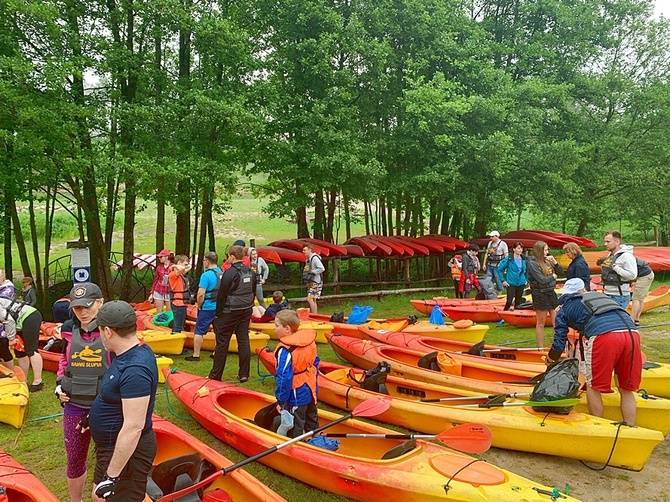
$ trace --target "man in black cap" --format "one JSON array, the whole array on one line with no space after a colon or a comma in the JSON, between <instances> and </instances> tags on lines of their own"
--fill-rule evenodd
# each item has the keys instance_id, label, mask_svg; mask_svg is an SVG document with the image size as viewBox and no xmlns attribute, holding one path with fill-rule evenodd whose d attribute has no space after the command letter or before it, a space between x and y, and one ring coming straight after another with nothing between
<instances>
[{"instance_id":1,"label":"man in black cap","mask_svg":"<svg viewBox=\"0 0 670 502\"><path fill-rule=\"evenodd\" d=\"M136 333L136 313L128 303L121 301L112 301L103 304L98 312L97 319L102 340L106 349L115 353L116 357L105 374L99 393L92 406L89 415L89 422L92 437L96 444L96 464L94 478L93 500L98 501L106 499L111 501L138 502L144 501L148 474L156 453L156 441L151 418L154 408L158 377L155 355L147 345L140 345Z\"/></svg>"}]
</instances>

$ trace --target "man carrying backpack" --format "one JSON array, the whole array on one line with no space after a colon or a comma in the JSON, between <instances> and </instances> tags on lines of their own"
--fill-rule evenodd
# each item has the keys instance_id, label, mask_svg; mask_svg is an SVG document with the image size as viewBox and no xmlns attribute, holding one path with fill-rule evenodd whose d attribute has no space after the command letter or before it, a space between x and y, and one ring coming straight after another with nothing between
<instances>
[{"instance_id":1,"label":"man carrying backpack","mask_svg":"<svg viewBox=\"0 0 670 502\"><path fill-rule=\"evenodd\" d=\"M604 293L613 299L625 310L630 302L630 284L637 278L637 265L636 260L632 253L632 246L622 245L621 243L622 237L620 232L616 231L608 231L604 237L604 243L607 250L610 254L607 257L598 259L597 264L601 266L601 276L604 287Z\"/></svg>"},{"instance_id":2,"label":"man carrying backpack","mask_svg":"<svg viewBox=\"0 0 670 502\"><path fill-rule=\"evenodd\" d=\"M565 347L569 328L573 328L588 340L584 355L586 370L587 398L589 413L602 418L604 408L601 393L612 393L611 384L613 371L617 377L617 384L620 394L620 404L623 420L633 426L636 418L636 407L635 394L641 382L642 358L639 333L629 315L612 297L595 292L586 292L584 282L576 277L565 282L559 302L562 306L556 316L554 324L554 341L546 359L548 365L559 359Z\"/></svg>"},{"instance_id":3,"label":"man carrying backpack","mask_svg":"<svg viewBox=\"0 0 670 502\"><path fill-rule=\"evenodd\" d=\"M323 285L323 273L325 269L319 256L314 252L311 244L308 243L303 246L303 252L306 258L305 265L303 271L303 279L308 287L307 296L307 302L310 309L310 313L317 314L317 299L321 296Z\"/></svg>"},{"instance_id":4,"label":"man carrying backpack","mask_svg":"<svg viewBox=\"0 0 670 502\"><path fill-rule=\"evenodd\" d=\"M250 356L249 329L256 288L256 276L249 267L243 264L244 247L233 245L228 248L228 260L231 266L223 275L216 299L216 315L213 326L216 337L216 342L213 366L209 374L210 379L221 381L225 367L230 340L234 332L237 338L239 361L238 381L244 382L248 381L250 370Z\"/></svg>"},{"instance_id":5,"label":"man carrying backpack","mask_svg":"<svg viewBox=\"0 0 670 502\"><path fill-rule=\"evenodd\" d=\"M218 262L218 255L214 252L208 252L204 254L203 263L206 272L201 275L196 300L198 311L194 333L194 347L192 356L185 357L186 361L200 361L200 352L203 341L203 336L207 333L215 318L216 304L216 299L219 289L223 273L217 264Z\"/></svg>"}]
</instances>

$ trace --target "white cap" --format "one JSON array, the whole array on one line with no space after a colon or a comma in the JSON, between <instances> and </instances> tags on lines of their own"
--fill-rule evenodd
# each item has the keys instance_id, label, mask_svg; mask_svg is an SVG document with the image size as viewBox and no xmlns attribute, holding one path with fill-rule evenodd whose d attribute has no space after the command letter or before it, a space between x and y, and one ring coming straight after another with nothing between
<instances>
[{"instance_id":1,"label":"white cap","mask_svg":"<svg viewBox=\"0 0 670 502\"><path fill-rule=\"evenodd\" d=\"M586 288L583 280L579 278L573 278L566 281L561 291L561 295L566 295L576 293Z\"/></svg>"},{"instance_id":2,"label":"white cap","mask_svg":"<svg viewBox=\"0 0 670 502\"><path fill-rule=\"evenodd\" d=\"M494 230L487 235L492 236L500 237L500 233L499 232Z\"/></svg>"}]
</instances>

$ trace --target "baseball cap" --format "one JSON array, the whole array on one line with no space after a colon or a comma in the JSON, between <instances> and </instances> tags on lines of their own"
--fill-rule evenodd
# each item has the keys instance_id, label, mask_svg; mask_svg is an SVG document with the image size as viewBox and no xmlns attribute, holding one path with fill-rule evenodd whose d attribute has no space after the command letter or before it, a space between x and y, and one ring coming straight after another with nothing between
<instances>
[{"instance_id":1,"label":"baseball cap","mask_svg":"<svg viewBox=\"0 0 670 502\"><path fill-rule=\"evenodd\" d=\"M561 291L561 295L566 295L576 293L586 288L583 280L579 278L573 278L566 281Z\"/></svg>"},{"instance_id":2,"label":"baseball cap","mask_svg":"<svg viewBox=\"0 0 670 502\"><path fill-rule=\"evenodd\" d=\"M233 245L238 246L240 246L245 247L246 245L244 240L236 240Z\"/></svg>"},{"instance_id":3,"label":"baseball cap","mask_svg":"<svg viewBox=\"0 0 670 502\"><path fill-rule=\"evenodd\" d=\"M159 257L165 256L169 256L173 253L171 251L167 249L163 249L156 255Z\"/></svg>"},{"instance_id":4,"label":"baseball cap","mask_svg":"<svg viewBox=\"0 0 670 502\"><path fill-rule=\"evenodd\" d=\"M491 232L487 235L491 236L495 236L499 237L500 235L500 233L499 232L494 230L494 231Z\"/></svg>"},{"instance_id":5,"label":"baseball cap","mask_svg":"<svg viewBox=\"0 0 670 502\"><path fill-rule=\"evenodd\" d=\"M127 302L119 300L116 300L104 303L98 312L97 317L97 321L99 326L115 328L127 328L136 324L137 318L135 311Z\"/></svg>"},{"instance_id":6,"label":"baseball cap","mask_svg":"<svg viewBox=\"0 0 670 502\"><path fill-rule=\"evenodd\" d=\"M69 296L71 300L71 307L81 306L86 307L91 307L97 299L103 299L103 294L99 287L95 283L86 283L76 284L71 290Z\"/></svg>"}]
</instances>

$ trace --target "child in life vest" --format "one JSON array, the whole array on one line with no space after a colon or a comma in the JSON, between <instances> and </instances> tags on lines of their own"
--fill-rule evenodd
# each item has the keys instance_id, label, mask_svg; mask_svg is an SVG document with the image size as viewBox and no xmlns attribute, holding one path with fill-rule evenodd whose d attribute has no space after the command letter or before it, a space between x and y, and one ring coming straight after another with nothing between
<instances>
[{"instance_id":1,"label":"child in life vest","mask_svg":"<svg viewBox=\"0 0 670 502\"><path fill-rule=\"evenodd\" d=\"M288 309L278 311L275 317L275 332L279 338L279 343L275 351L276 362L276 383L275 396L277 400L277 410L280 414L288 412L293 417L293 427L286 432L287 437L296 437L306 432L315 430L318 426L316 387L318 360L317 350L315 342L316 331L309 329L300 329L300 319L295 311Z\"/></svg>"},{"instance_id":2,"label":"child in life vest","mask_svg":"<svg viewBox=\"0 0 670 502\"><path fill-rule=\"evenodd\" d=\"M282 291L278 290L273 293L273 304L266 309L259 305L253 307L252 318L252 322L261 323L273 322L277 312L289 308L288 300L284 299L284 295Z\"/></svg>"}]
</instances>

